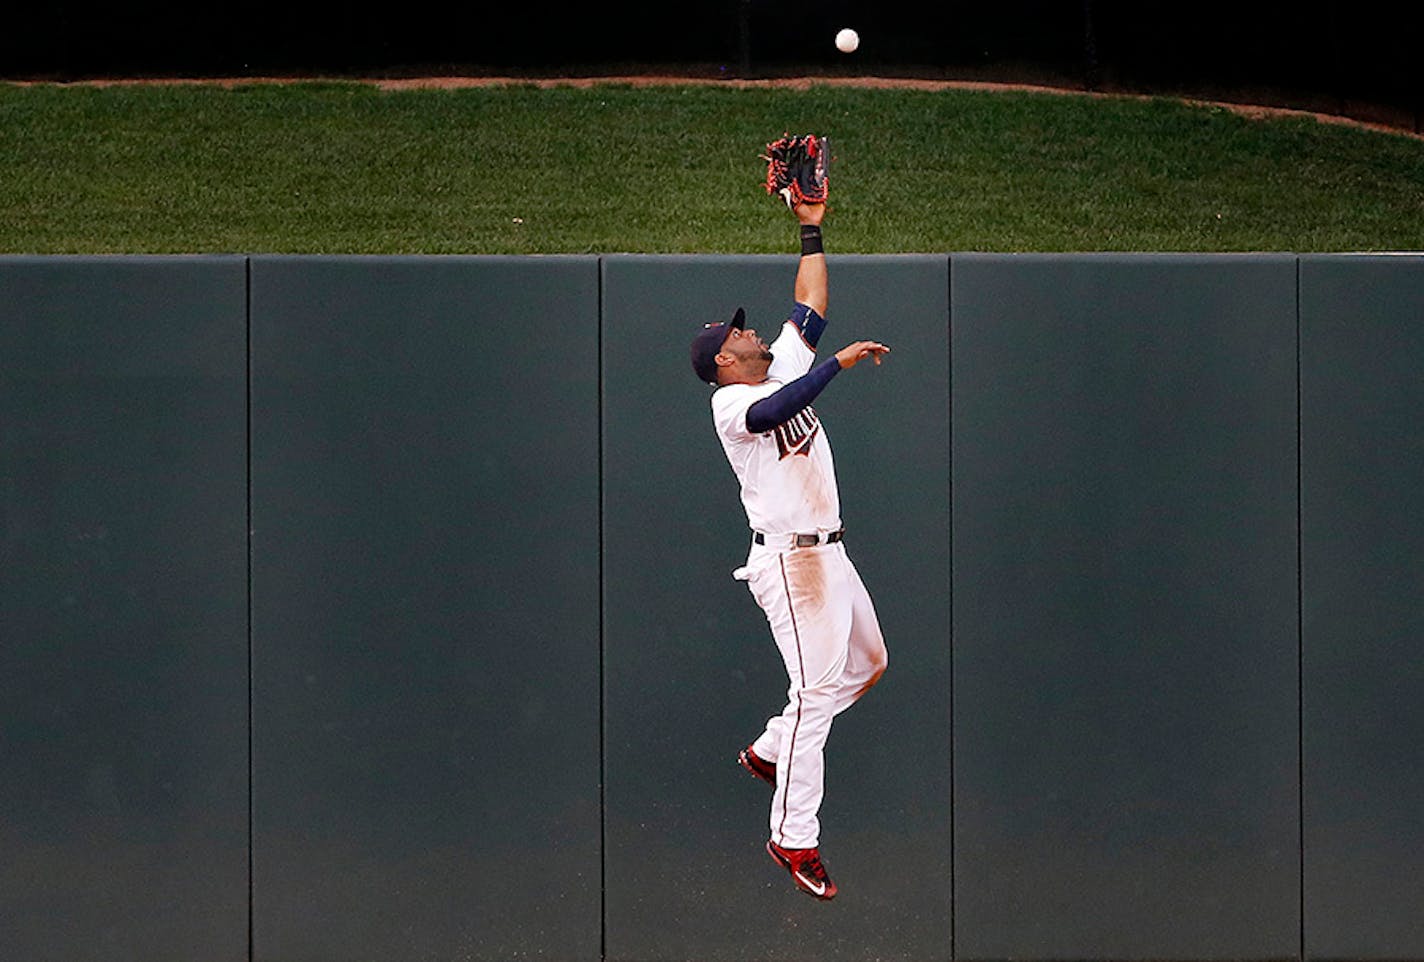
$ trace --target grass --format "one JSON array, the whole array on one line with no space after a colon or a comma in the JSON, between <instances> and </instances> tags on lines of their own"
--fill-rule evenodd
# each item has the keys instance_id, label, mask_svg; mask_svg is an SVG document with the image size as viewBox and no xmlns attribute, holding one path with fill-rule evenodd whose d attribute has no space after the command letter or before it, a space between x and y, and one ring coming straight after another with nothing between
<instances>
[{"instance_id":1,"label":"grass","mask_svg":"<svg viewBox=\"0 0 1424 962\"><path fill-rule=\"evenodd\" d=\"M1320 251L1424 249L1424 140L1297 118L1253 120L1223 109L1159 99L1106 98L1026 92L872 90L820 85L803 91L719 86L547 88L524 84L490 88L385 91L357 83L297 83L285 85L0 86L0 253L435 253L786 252L787 226L761 188L760 147L785 130L827 132L835 143L829 244L836 252L997 251Z\"/></svg>"}]
</instances>

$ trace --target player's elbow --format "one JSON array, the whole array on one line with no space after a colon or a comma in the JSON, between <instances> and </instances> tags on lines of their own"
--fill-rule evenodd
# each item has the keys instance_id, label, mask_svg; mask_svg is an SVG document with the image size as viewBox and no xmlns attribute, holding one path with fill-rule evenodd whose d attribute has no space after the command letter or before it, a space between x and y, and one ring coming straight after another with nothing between
<instances>
[{"instance_id":1,"label":"player's elbow","mask_svg":"<svg viewBox=\"0 0 1424 962\"><path fill-rule=\"evenodd\" d=\"M822 318L826 316L828 309L828 297L826 291L802 291L803 296L798 296L797 301L809 307Z\"/></svg>"}]
</instances>

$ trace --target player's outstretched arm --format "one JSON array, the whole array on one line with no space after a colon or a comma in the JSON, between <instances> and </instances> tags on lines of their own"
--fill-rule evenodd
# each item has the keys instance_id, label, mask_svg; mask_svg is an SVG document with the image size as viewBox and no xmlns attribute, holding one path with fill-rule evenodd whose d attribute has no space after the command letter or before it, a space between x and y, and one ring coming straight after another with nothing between
<instances>
[{"instance_id":1,"label":"player's outstretched arm","mask_svg":"<svg viewBox=\"0 0 1424 962\"><path fill-rule=\"evenodd\" d=\"M825 256L823 251L820 231L825 212L825 204L803 204L796 205L794 212L801 226L802 252L794 286L794 301L810 306L821 317L825 317L828 304L828 275Z\"/></svg>"},{"instance_id":2,"label":"player's outstretched arm","mask_svg":"<svg viewBox=\"0 0 1424 962\"><path fill-rule=\"evenodd\" d=\"M772 394L751 405L746 416L747 430L754 434L764 433L789 420L810 404L840 371L854 366L858 361L866 357L872 357L878 366L882 355L891 351L887 345L872 341L858 341L844 348L832 357L820 363L805 375L790 382Z\"/></svg>"}]
</instances>

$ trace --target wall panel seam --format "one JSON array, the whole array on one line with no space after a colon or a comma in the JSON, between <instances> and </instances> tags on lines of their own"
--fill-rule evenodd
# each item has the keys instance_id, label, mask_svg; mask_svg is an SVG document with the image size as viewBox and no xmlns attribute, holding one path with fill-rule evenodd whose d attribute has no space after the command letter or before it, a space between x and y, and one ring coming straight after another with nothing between
<instances>
[{"instance_id":1,"label":"wall panel seam","mask_svg":"<svg viewBox=\"0 0 1424 962\"><path fill-rule=\"evenodd\" d=\"M1296 410L1295 441L1296 493L1297 678L1297 744L1298 836L1299 936L1298 955L1301 960L1306 959L1305 832L1305 755L1304 691L1305 675L1303 634L1304 605L1303 596L1303 423L1301 258L1298 254L1295 259L1295 309L1294 313Z\"/></svg>"},{"instance_id":2,"label":"wall panel seam","mask_svg":"<svg viewBox=\"0 0 1424 962\"><path fill-rule=\"evenodd\" d=\"M954 426L953 268L954 260L952 255L946 255L946 373L947 427L949 456L948 487L949 502L948 519L948 583L947 596L949 607L949 678L948 709L950 730L949 735L949 788L950 918L950 959L957 959L956 921L957 895L957 858L955 828L955 711L954 692L955 688L954 665L955 644L954 619L954 567L955 557L954 524Z\"/></svg>"},{"instance_id":3,"label":"wall panel seam","mask_svg":"<svg viewBox=\"0 0 1424 962\"><path fill-rule=\"evenodd\" d=\"M606 781L607 742L606 725L605 641L606 634L605 611L605 558L604 449L605 432L603 343L604 339L604 258L601 254L596 260L596 365L597 455L598 553L599 697L599 858L600 875L599 890L600 911L599 959L607 959L607 828Z\"/></svg>"},{"instance_id":4,"label":"wall panel seam","mask_svg":"<svg viewBox=\"0 0 1424 962\"><path fill-rule=\"evenodd\" d=\"M245 396L246 447L245 456L246 487L245 492L246 600L247 698L247 937L246 956L249 962L255 959L255 805L254 729L253 588L253 352L252 327L253 314L252 279L252 258L243 257L245 290L244 294Z\"/></svg>"}]
</instances>

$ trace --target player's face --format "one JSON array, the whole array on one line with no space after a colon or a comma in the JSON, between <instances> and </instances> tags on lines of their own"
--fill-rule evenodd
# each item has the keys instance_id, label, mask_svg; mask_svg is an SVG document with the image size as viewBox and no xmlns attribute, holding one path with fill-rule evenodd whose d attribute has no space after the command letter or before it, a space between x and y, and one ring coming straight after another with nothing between
<instances>
[{"instance_id":1,"label":"player's face","mask_svg":"<svg viewBox=\"0 0 1424 962\"><path fill-rule=\"evenodd\" d=\"M754 360L770 362L773 358L768 346L756 333L754 329L733 329L728 335L722 346L722 352L729 354L739 361Z\"/></svg>"}]
</instances>

